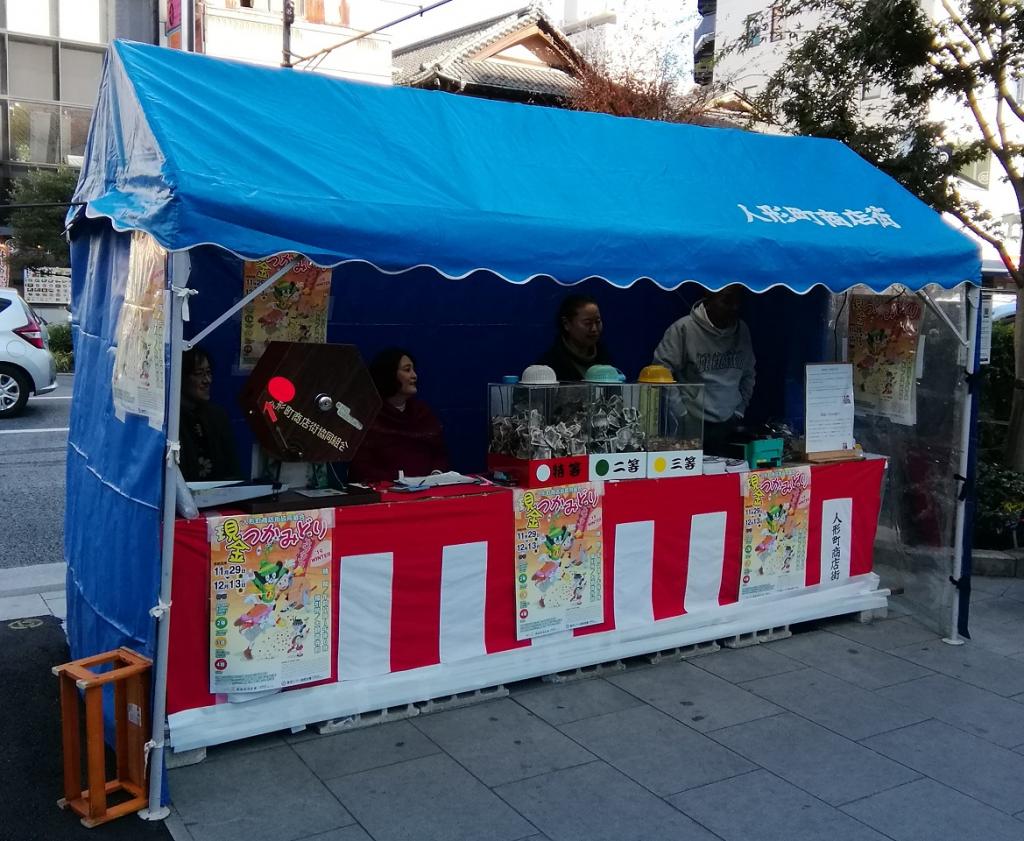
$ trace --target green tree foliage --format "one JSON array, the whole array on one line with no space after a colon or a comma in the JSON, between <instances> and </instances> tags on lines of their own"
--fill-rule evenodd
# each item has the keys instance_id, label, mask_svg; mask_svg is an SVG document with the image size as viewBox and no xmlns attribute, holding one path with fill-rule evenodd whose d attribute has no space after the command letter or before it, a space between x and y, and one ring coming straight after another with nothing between
<instances>
[{"instance_id":1,"label":"green tree foliage","mask_svg":"<svg viewBox=\"0 0 1024 841\"><path fill-rule=\"evenodd\" d=\"M17 272L25 268L44 266L68 266L70 258L67 242L64 236L65 216L77 183L78 171L70 168L35 170L15 181L9 200L12 205L53 205L37 207L16 207L11 210L10 217L15 249L11 257L11 268Z\"/></svg>"},{"instance_id":2,"label":"green tree foliage","mask_svg":"<svg viewBox=\"0 0 1024 841\"><path fill-rule=\"evenodd\" d=\"M963 198L955 177L965 166L991 153L999 176L1010 182L1020 205L1024 205L1024 105L1019 100L1017 82L1024 74L1024 4L1016 0L940 0L938 18L929 17L919 0L781 0L781 13L789 20L818 20L805 28L780 69L771 76L757 103L761 116L794 133L829 137L843 141L937 210L951 213L1000 251L1019 288L1024 286L1020 252L1011 254L1005 246L1001 225L976 203ZM951 100L962 105L968 131L953 137L948 126L934 119L931 104ZM877 99L864 99L864 90L881 94Z\"/></svg>"}]
</instances>

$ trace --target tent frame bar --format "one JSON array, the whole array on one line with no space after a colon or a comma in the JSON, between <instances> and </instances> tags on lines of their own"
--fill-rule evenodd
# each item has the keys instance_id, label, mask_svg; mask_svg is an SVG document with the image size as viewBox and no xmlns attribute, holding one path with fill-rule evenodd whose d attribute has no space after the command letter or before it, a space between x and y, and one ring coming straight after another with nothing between
<instances>
[{"instance_id":1,"label":"tent frame bar","mask_svg":"<svg viewBox=\"0 0 1024 841\"><path fill-rule=\"evenodd\" d=\"M965 337L961 331L952 321L949 317L938 305L927 289L921 289L916 293L934 313L943 321L959 342L965 348L970 348L972 339L971 339L969 330L969 335ZM970 297L969 290L974 287L968 283L968 302L972 304Z\"/></svg>"},{"instance_id":2,"label":"tent frame bar","mask_svg":"<svg viewBox=\"0 0 1024 841\"><path fill-rule=\"evenodd\" d=\"M139 814L146 820L164 820L170 811L162 804L166 726L166 705L171 608L177 485L179 473L178 458L179 450L183 336L183 310L186 302L191 260L188 251L171 253L170 262L170 340L167 412L167 429L162 502L161 573L158 603L150 611L157 621L157 645L153 693L152 730L151 741L146 745L149 764L149 806Z\"/></svg>"},{"instance_id":3,"label":"tent frame bar","mask_svg":"<svg viewBox=\"0 0 1024 841\"><path fill-rule=\"evenodd\" d=\"M297 256L284 265L280 270L273 274L206 327L190 340L183 341L181 346L183 351L189 351L198 345L201 341L249 303L287 274L305 258ZM179 253L187 254L187 252L177 252L175 256Z\"/></svg>"}]
</instances>

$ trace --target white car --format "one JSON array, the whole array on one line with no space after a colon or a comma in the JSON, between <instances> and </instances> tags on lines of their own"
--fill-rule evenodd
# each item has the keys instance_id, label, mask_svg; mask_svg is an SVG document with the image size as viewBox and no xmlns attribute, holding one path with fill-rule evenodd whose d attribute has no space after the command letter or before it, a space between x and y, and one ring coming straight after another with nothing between
<instances>
[{"instance_id":1,"label":"white car","mask_svg":"<svg viewBox=\"0 0 1024 841\"><path fill-rule=\"evenodd\" d=\"M31 394L39 395L52 391L57 387L55 362L48 346L48 337L43 321L13 289L0 288L0 419L13 417L22 411Z\"/></svg>"}]
</instances>

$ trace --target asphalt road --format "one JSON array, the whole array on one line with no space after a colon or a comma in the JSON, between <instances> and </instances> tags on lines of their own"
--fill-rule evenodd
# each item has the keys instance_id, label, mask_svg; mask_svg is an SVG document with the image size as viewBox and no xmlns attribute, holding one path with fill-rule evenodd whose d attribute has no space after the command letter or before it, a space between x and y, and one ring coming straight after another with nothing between
<instances>
[{"instance_id":1,"label":"asphalt road","mask_svg":"<svg viewBox=\"0 0 1024 841\"><path fill-rule=\"evenodd\" d=\"M66 453L73 376L59 375L59 386L52 394L30 399L23 414L13 419L0 420L0 569L63 561L63 531Z\"/></svg>"}]
</instances>

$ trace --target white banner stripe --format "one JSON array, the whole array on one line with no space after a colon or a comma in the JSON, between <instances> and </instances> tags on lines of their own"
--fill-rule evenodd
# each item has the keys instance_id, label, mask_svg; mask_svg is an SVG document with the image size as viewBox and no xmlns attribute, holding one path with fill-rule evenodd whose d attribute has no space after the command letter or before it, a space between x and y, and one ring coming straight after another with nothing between
<instances>
[{"instance_id":1,"label":"white banner stripe","mask_svg":"<svg viewBox=\"0 0 1024 841\"><path fill-rule=\"evenodd\" d=\"M653 521L618 524L615 530L614 597L615 628L620 631L628 627L643 626L654 622L652 594L653 588L654 533L655 525Z\"/></svg>"},{"instance_id":2,"label":"white banner stripe","mask_svg":"<svg viewBox=\"0 0 1024 841\"><path fill-rule=\"evenodd\" d=\"M391 634L392 588L394 560L392 552L342 557L340 561L338 665L339 682L391 673Z\"/></svg>"},{"instance_id":3,"label":"white banner stripe","mask_svg":"<svg viewBox=\"0 0 1024 841\"><path fill-rule=\"evenodd\" d=\"M853 498L824 499L822 508L820 568L821 572L820 583L825 584L835 584L843 582L850 578Z\"/></svg>"},{"instance_id":4,"label":"white banner stripe","mask_svg":"<svg viewBox=\"0 0 1024 841\"><path fill-rule=\"evenodd\" d=\"M440 661L445 664L487 654L484 635L485 621L487 555L488 545L485 541L444 547L442 557L441 599L440 604Z\"/></svg>"},{"instance_id":5,"label":"white banner stripe","mask_svg":"<svg viewBox=\"0 0 1024 841\"><path fill-rule=\"evenodd\" d=\"M718 607L724 563L727 515L725 511L694 515L691 520L687 578L684 608L689 613Z\"/></svg>"}]
</instances>

